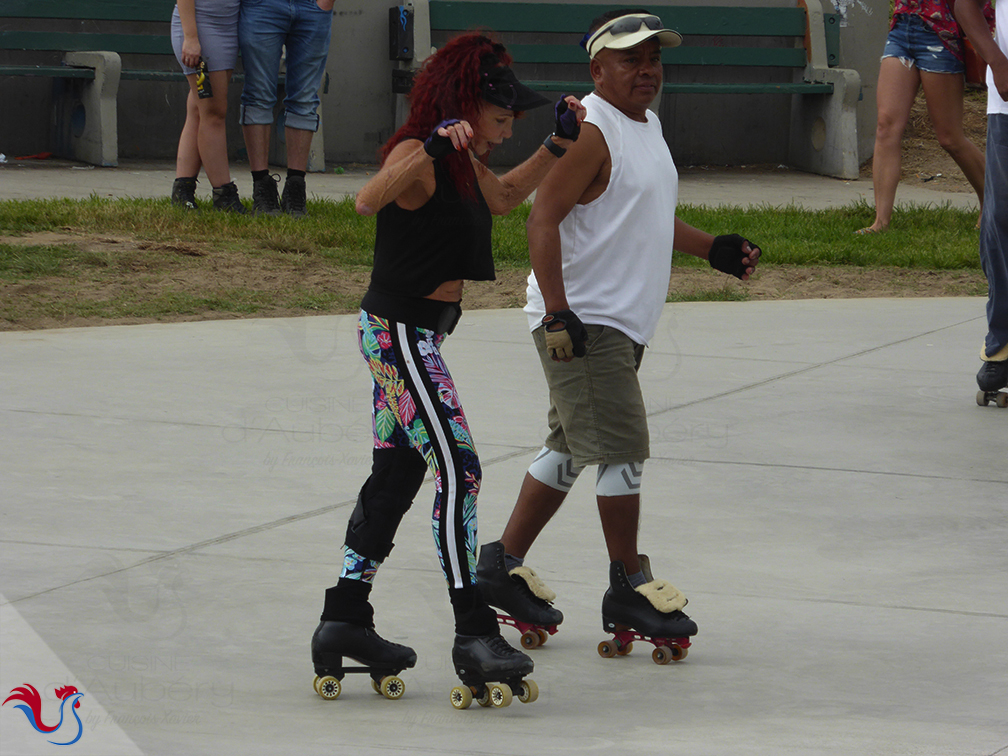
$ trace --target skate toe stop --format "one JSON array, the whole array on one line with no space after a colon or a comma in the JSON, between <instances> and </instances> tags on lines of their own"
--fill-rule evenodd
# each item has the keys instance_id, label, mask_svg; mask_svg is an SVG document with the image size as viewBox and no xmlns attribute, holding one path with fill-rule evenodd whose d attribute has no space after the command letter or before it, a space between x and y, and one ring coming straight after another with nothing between
<instances>
[{"instance_id":1,"label":"skate toe stop","mask_svg":"<svg viewBox=\"0 0 1008 756\"><path fill-rule=\"evenodd\" d=\"M669 582L664 580L654 580L634 589L650 601L655 609L663 613L671 613L675 611L680 611L687 605L687 600L683 593Z\"/></svg>"}]
</instances>

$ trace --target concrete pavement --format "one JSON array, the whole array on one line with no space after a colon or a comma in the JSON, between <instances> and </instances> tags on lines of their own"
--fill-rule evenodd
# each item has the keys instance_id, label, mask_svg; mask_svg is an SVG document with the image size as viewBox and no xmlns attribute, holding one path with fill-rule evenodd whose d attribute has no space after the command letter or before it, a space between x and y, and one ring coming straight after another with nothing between
<instances>
[{"instance_id":1,"label":"concrete pavement","mask_svg":"<svg viewBox=\"0 0 1008 756\"><path fill-rule=\"evenodd\" d=\"M685 168L681 172L680 201L695 205L746 205L795 206L817 209L863 201L873 205L872 182L864 180L847 181L784 169L768 171ZM125 161L117 168L103 168L56 160L42 161L13 161L0 165L0 200L57 197L85 198L93 194L104 197L164 197L170 195L175 166L167 163ZM339 200L348 194L356 194L374 167L349 166L344 174L313 173L308 176L309 196ZM944 191L924 182L906 180L898 189L897 204L937 205L947 203L959 208L977 208L976 196L971 192ZM251 181L246 165L233 165L232 174L242 197L251 198ZM201 178L197 196L210 198L210 186Z\"/></svg>"},{"instance_id":2,"label":"concrete pavement","mask_svg":"<svg viewBox=\"0 0 1008 756\"><path fill-rule=\"evenodd\" d=\"M361 676L349 676L334 703L314 695L308 644L326 589L338 576L346 520L370 463L369 377L357 351L353 316L207 322L0 333L0 694L29 683L42 693L42 720L51 727L61 716L55 688L73 684L84 696L56 733L42 736L12 700L0 707L0 755L47 753L81 733L67 753L96 754L537 754L994 754L1008 751L1008 484L1006 410L976 407L974 378L984 326L982 299L953 299L698 303L667 306L641 371L652 437L652 458L645 467L641 543L656 571L685 591L701 631L685 662L657 667L642 643L629 656L603 660L596 652L607 567L590 474L586 474L528 559L555 591L567 620L546 645L533 651L540 701L499 710L450 708L452 619L428 524L432 485L426 482L377 581L374 597L379 632L419 652L401 701L382 700ZM546 391L521 312L468 311L445 347L485 467L479 514L481 541L497 538L544 431ZM133 192L156 182L139 168ZM74 173L50 178L69 192Z\"/></svg>"}]
</instances>

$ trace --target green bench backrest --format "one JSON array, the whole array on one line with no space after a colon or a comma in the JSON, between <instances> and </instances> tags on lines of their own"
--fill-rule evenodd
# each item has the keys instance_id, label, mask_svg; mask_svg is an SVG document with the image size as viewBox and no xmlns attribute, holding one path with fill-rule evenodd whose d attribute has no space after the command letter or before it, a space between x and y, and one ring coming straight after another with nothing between
<instances>
[{"instance_id":1,"label":"green bench backrest","mask_svg":"<svg viewBox=\"0 0 1008 756\"><path fill-rule=\"evenodd\" d=\"M0 5L0 18L46 19L75 22L80 24L61 24L58 30L48 31L39 30L7 29L0 30L0 49L16 49L46 51L107 50L125 54L173 55L168 26L176 0L1 0ZM120 33L113 31L116 22L159 22L157 33Z\"/></svg>"},{"instance_id":2,"label":"green bench backrest","mask_svg":"<svg viewBox=\"0 0 1008 756\"><path fill-rule=\"evenodd\" d=\"M3 0L0 4L0 17L11 18L33 18L124 21L166 21L170 19L176 0Z\"/></svg>"},{"instance_id":3,"label":"green bench backrest","mask_svg":"<svg viewBox=\"0 0 1008 756\"><path fill-rule=\"evenodd\" d=\"M648 6L667 26L680 32L685 38L681 47L663 50L663 63L672 65L781 66L799 68L807 63L804 47L723 46L704 41L699 45L691 43L691 37L786 37L805 38L806 14L803 8L776 7L772 8L730 7ZM429 0L431 29L455 33L482 28L502 33L566 33L582 35L593 19L610 7L603 5L568 5L541 3L460 2L449 0ZM584 63L587 55L577 44L530 44L512 43L507 46L517 63ZM827 43L831 65L838 63L839 31L835 13L827 16Z\"/></svg>"}]
</instances>

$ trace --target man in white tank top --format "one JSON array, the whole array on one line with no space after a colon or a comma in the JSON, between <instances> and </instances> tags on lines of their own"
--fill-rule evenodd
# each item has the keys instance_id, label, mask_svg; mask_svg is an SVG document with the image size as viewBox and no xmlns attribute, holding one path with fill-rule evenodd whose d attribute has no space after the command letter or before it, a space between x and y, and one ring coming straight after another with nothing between
<instances>
[{"instance_id":1,"label":"man in white tank top","mask_svg":"<svg viewBox=\"0 0 1008 756\"><path fill-rule=\"evenodd\" d=\"M996 23L996 41L991 36L982 12L983 3L979 0L956 0L954 10L959 23L980 56L987 62L988 122L986 155L985 191L980 230L980 257L989 286L989 297L987 305L988 331L981 353L982 365L976 378L980 391L976 401L985 404L994 397L994 393L1008 385L1008 0L999 0L995 3Z\"/></svg>"},{"instance_id":2,"label":"man in white tank top","mask_svg":"<svg viewBox=\"0 0 1008 756\"><path fill-rule=\"evenodd\" d=\"M555 628L563 616L543 599L551 595L538 580L516 579L531 571L518 569L529 547L561 505L575 478L586 465L599 465L596 494L610 561L610 587L602 601L605 627L629 626L656 637L687 638L696 632L696 624L680 610L686 601L674 588L672 603L644 596L669 595L669 584L653 580L647 560L640 558L637 545L642 467L649 454L647 416L637 375L643 351L654 334L667 294L673 249L711 261L711 266L745 280L754 273L760 254L759 247L736 235L714 237L675 218L679 178L656 114L648 109L662 86L661 48L679 45L682 38L647 11L608 12L595 21L582 43L588 52L595 91L582 101L588 111L578 139L540 185L527 225L531 263L526 311L550 390L549 435L524 480L515 509L499 543L485 545L476 571L489 601L521 621Z\"/></svg>"}]
</instances>

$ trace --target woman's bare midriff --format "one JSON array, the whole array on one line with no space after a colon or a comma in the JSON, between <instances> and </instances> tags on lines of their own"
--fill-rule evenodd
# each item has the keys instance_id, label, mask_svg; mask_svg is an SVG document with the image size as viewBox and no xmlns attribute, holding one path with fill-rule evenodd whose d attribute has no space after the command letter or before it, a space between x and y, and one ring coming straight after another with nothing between
<instances>
[{"instance_id":1,"label":"woman's bare midriff","mask_svg":"<svg viewBox=\"0 0 1008 756\"><path fill-rule=\"evenodd\" d=\"M454 281L447 281L438 286L433 292L424 298L448 302L457 302L461 301L464 284L464 280L456 280Z\"/></svg>"}]
</instances>

